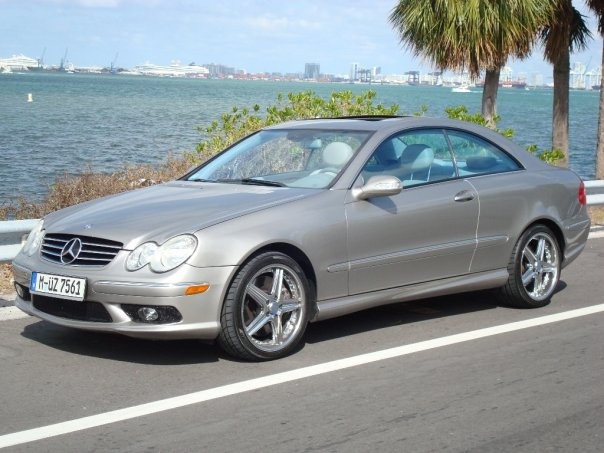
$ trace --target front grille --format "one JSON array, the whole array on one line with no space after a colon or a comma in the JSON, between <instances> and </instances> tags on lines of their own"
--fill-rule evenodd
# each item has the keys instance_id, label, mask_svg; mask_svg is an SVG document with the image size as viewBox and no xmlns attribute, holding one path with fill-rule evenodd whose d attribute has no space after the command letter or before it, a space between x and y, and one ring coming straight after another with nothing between
<instances>
[{"instance_id":1,"label":"front grille","mask_svg":"<svg viewBox=\"0 0 604 453\"><path fill-rule=\"evenodd\" d=\"M33 306L37 309L45 313L55 316L74 320L94 322L112 322L112 318L102 304L97 302L83 301L74 301L57 298L38 295L33 295Z\"/></svg>"},{"instance_id":2,"label":"front grille","mask_svg":"<svg viewBox=\"0 0 604 453\"><path fill-rule=\"evenodd\" d=\"M98 238L65 234L46 234L42 244L41 253L42 257L47 260L53 262L73 265L90 266L103 266L109 264L121 249L124 245L119 242ZM70 255L68 262L62 259L62 253L66 244L71 240L78 238L81 242L81 248L76 258L72 260Z\"/></svg>"}]
</instances>

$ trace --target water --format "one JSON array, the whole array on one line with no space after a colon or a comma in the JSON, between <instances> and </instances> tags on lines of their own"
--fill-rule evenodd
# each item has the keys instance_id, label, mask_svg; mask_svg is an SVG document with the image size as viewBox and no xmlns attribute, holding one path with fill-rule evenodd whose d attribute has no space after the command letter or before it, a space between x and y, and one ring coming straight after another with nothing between
<instances>
[{"instance_id":1,"label":"water","mask_svg":"<svg viewBox=\"0 0 604 453\"><path fill-rule=\"evenodd\" d=\"M324 98L334 91L349 90L359 94L370 88L377 92L377 101L386 105L399 104L401 113L410 114L421 110L421 105L427 105L429 116L444 116L444 107L465 104L472 113L480 111L481 93L477 88L475 93L452 93L449 88L427 87L346 85L288 82L176 79L123 76L30 73L30 74L0 74L0 204L21 195L34 199L42 197L56 177L65 173L78 173L88 168L98 171L112 171L126 164L161 163L169 153L176 154L192 150L201 139L197 127L204 127L234 106L251 107L255 104L265 107L275 103L278 95L310 89ZM500 89L497 109L502 118L500 128L512 127L516 133L515 139L520 145L536 144L542 149L549 149L551 142L552 90L534 90ZM595 155L599 97L596 91L573 91L571 95L570 166L585 179L593 179L595 172ZM34 102L27 102L28 93L32 94Z\"/></svg>"}]
</instances>

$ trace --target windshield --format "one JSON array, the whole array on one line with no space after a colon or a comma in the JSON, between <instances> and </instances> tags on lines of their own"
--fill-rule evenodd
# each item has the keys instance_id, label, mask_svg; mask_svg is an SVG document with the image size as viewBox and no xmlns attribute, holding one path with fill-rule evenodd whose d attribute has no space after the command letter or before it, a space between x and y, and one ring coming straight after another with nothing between
<instances>
[{"instance_id":1,"label":"windshield","mask_svg":"<svg viewBox=\"0 0 604 453\"><path fill-rule=\"evenodd\" d=\"M361 145L369 138L370 132L356 131L282 129L261 131L245 139L217 156L188 177L189 181L219 182L251 184L304 188L324 188L329 186L345 167Z\"/></svg>"}]
</instances>

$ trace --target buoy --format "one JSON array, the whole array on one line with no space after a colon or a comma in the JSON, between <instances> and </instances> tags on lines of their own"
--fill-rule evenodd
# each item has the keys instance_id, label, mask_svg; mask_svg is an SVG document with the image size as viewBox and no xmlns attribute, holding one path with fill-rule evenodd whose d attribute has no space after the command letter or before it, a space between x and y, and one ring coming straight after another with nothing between
<instances>
[{"instance_id":1,"label":"buoy","mask_svg":"<svg viewBox=\"0 0 604 453\"><path fill-rule=\"evenodd\" d=\"M33 97L32 93L28 93L27 103L28 102L33 102Z\"/></svg>"}]
</instances>

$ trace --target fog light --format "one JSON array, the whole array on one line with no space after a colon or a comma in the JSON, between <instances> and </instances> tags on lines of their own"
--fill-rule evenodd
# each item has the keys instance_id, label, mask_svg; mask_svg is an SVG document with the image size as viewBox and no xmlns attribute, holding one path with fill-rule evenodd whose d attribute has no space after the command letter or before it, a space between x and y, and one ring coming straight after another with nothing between
<instances>
[{"instance_id":1,"label":"fog light","mask_svg":"<svg viewBox=\"0 0 604 453\"><path fill-rule=\"evenodd\" d=\"M24 290L22 286L16 283L14 283L14 286L17 294L20 298L24 299L25 294Z\"/></svg>"},{"instance_id":2,"label":"fog light","mask_svg":"<svg viewBox=\"0 0 604 453\"><path fill-rule=\"evenodd\" d=\"M138 309L137 313L141 320L148 322L152 322L158 320L159 316L158 312L153 308L147 307L143 307Z\"/></svg>"}]
</instances>

